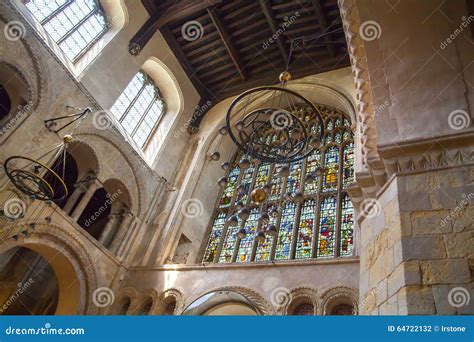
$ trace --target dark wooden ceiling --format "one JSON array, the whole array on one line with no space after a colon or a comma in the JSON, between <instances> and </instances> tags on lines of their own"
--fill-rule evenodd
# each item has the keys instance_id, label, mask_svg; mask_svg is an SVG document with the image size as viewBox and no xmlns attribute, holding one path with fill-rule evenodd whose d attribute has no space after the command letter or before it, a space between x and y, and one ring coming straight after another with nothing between
<instances>
[{"instance_id":1,"label":"dark wooden ceiling","mask_svg":"<svg viewBox=\"0 0 474 342\"><path fill-rule=\"evenodd\" d=\"M156 31L160 30L201 97L201 105L209 101L215 103L252 87L278 83L278 76L289 64L289 69L294 79L347 66L349 61L337 0L189 0L185 1L171 0L141 0L151 16L132 39L129 46L130 53L138 54ZM183 35L183 30L193 23L199 39ZM190 123L197 127L202 118L202 110L196 118ZM291 49L291 57L288 61Z\"/></svg>"}]
</instances>

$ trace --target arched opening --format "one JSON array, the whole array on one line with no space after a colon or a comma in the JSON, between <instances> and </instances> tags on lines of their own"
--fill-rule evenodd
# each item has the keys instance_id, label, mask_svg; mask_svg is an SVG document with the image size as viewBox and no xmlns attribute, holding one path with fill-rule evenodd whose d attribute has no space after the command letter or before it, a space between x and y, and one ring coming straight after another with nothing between
<instances>
[{"instance_id":1,"label":"arched opening","mask_svg":"<svg viewBox=\"0 0 474 342\"><path fill-rule=\"evenodd\" d=\"M9 95L3 84L0 84L0 121L4 118L10 113L11 109L11 100Z\"/></svg>"},{"instance_id":2,"label":"arched opening","mask_svg":"<svg viewBox=\"0 0 474 342\"><path fill-rule=\"evenodd\" d=\"M314 315L314 311L315 309L313 304L311 303L300 303L302 304L298 304L293 310L291 314L297 316Z\"/></svg>"},{"instance_id":3,"label":"arched opening","mask_svg":"<svg viewBox=\"0 0 474 342\"><path fill-rule=\"evenodd\" d=\"M257 314L253 308L245 304L236 302L232 302L228 303L225 303L214 307L203 313L204 316L253 316Z\"/></svg>"},{"instance_id":4,"label":"arched opening","mask_svg":"<svg viewBox=\"0 0 474 342\"><path fill-rule=\"evenodd\" d=\"M355 293L345 292L341 293L333 292L333 294L327 297L324 301L325 304L323 306L325 315L357 315L357 302L353 298L355 297Z\"/></svg>"},{"instance_id":5,"label":"arched opening","mask_svg":"<svg viewBox=\"0 0 474 342\"><path fill-rule=\"evenodd\" d=\"M59 296L58 280L53 269L46 259L36 252L30 249L22 247L16 247L0 255L0 281L2 285L0 289L0 313L4 315L52 315L56 312Z\"/></svg>"},{"instance_id":6,"label":"arched opening","mask_svg":"<svg viewBox=\"0 0 474 342\"><path fill-rule=\"evenodd\" d=\"M346 304L341 304L337 305L331 310L330 315L354 315L354 308L352 305Z\"/></svg>"},{"instance_id":7,"label":"arched opening","mask_svg":"<svg viewBox=\"0 0 474 342\"><path fill-rule=\"evenodd\" d=\"M128 296L124 296L119 300L118 300L114 310L113 314L120 315L127 315L129 309L131 305L131 298Z\"/></svg>"},{"instance_id":8,"label":"arched opening","mask_svg":"<svg viewBox=\"0 0 474 342\"><path fill-rule=\"evenodd\" d=\"M24 106L26 105L30 97L29 92L28 85L20 75L20 74L13 66L4 63L0 63L0 121L14 114Z\"/></svg>"},{"instance_id":9,"label":"arched opening","mask_svg":"<svg viewBox=\"0 0 474 342\"><path fill-rule=\"evenodd\" d=\"M13 315L72 315L81 313L85 303L81 289L84 283L77 275L76 268L73 261L59 250L48 245L35 243L26 243L13 247L5 245L1 248L0 261L0 279L2 286L0 286L0 298L2 305L0 309L2 314Z\"/></svg>"},{"instance_id":10,"label":"arched opening","mask_svg":"<svg viewBox=\"0 0 474 342\"><path fill-rule=\"evenodd\" d=\"M174 314L176 307L176 301L173 297L165 307L164 310L163 315L174 315Z\"/></svg>"},{"instance_id":11,"label":"arched opening","mask_svg":"<svg viewBox=\"0 0 474 342\"><path fill-rule=\"evenodd\" d=\"M54 201L60 208L64 208L64 207L74 191L75 185L78 179L78 166L75 159L71 154L66 151L64 156L62 153L55 161L51 167L52 170L61 177L66 185L68 193L64 198ZM64 191L62 187L54 176L48 171L45 175L44 179L51 185L55 194L59 194Z\"/></svg>"},{"instance_id":12,"label":"arched opening","mask_svg":"<svg viewBox=\"0 0 474 342\"><path fill-rule=\"evenodd\" d=\"M136 314L139 315L149 315L153 305L153 300L151 297L147 297L143 304L141 305Z\"/></svg>"},{"instance_id":13,"label":"arched opening","mask_svg":"<svg viewBox=\"0 0 474 342\"><path fill-rule=\"evenodd\" d=\"M90 200L83 211L77 222L81 227L85 229L88 233L96 239L99 239L106 224L108 219L109 214L111 213L110 196L104 188L100 188L95 191Z\"/></svg>"},{"instance_id":14,"label":"arched opening","mask_svg":"<svg viewBox=\"0 0 474 342\"><path fill-rule=\"evenodd\" d=\"M182 314L183 315L258 315L259 312L252 302L243 295L233 291L216 291L207 294L199 298L189 305Z\"/></svg>"}]
</instances>

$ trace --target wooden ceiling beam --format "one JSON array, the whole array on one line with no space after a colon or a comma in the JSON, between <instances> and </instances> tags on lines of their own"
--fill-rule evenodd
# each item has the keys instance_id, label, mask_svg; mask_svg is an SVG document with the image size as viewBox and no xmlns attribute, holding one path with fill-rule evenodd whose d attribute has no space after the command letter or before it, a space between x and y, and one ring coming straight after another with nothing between
<instances>
[{"instance_id":1,"label":"wooden ceiling beam","mask_svg":"<svg viewBox=\"0 0 474 342\"><path fill-rule=\"evenodd\" d=\"M267 22L271 30L273 35L276 35L278 30L276 24L277 21L272 8L271 4L269 0L259 0L260 5L265 16ZM281 55L285 63L288 63L289 50L282 40L282 35L277 36L276 42L281 53Z\"/></svg>"},{"instance_id":2,"label":"wooden ceiling beam","mask_svg":"<svg viewBox=\"0 0 474 342\"><path fill-rule=\"evenodd\" d=\"M215 10L209 7L207 10L209 16L211 20L215 26L218 33L226 49L242 80L245 83L246 77L240 57L232 44L231 45L230 37L225 28L223 24Z\"/></svg>"},{"instance_id":3,"label":"wooden ceiling beam","mask_svg":"<svg viewBox=\"0 0 474 342\"><path fill-rule=\"evenodd\" d=\"M193 85L201 97L202 98L210 98L210 93L206 87L197 76L196 72L191 64L182 50L180 46L171 32L168 27L162 27L161 31L164 37L170 48L180 62L185 72Z\"/></svg>"},{"instance_id":4,"label":"wooden ceiling beam","mask_svg":"<svg viewBox=\"0 0 474 342\"><path fill-rule=\"evenodd\" d=\"M313 7L319 23L322 32L326 32L329 28L321 5L319 0L312 0ZM328 44L326 45L332 57L336 56L335 55L335 48L332 44ZM327 42L331 39L328 35L326 35L322 37L324 41Z\"/></svg>"},{"instance_id":5,"label":"wooden ceiling beam","mask_svg":"<svg viewBox=\"0 0 474 342\"><path fill-rule=\"evenodd\" d=\"M184 19L210 7L214 6L220 3L220 0L190 0L188 1L180 1L170 6L163 8L158 8L157 12L153 13L132 38L129 43L129 53L133 55L139 55L148 42L155 33L163 27L168 24ZM146 6L147 10L150 10L154 6Z\"/></svg>"}]
</instances>

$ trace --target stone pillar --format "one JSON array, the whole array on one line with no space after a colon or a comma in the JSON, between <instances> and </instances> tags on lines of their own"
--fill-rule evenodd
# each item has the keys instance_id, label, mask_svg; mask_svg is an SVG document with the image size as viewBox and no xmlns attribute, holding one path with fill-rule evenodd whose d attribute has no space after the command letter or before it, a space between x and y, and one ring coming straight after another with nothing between
<instances>
[{"instance_id":1,"label":"stone pillar","mask_svg":"<svg viewBox=\"0 0 474 342\"><path fill-rule=\"evenodd\" d=\"M99 182L95 179L89 183L87 189L84 194L79 203L70 216L73 220L77 221L79 218L95 192L99 187L100 186Z\"/></svg>"},{"instance_id":2,"label":"stone pillar","mask_svg":"<svg viewBox=\"0 0 474 342\"><path fill-rule=\"evenodd\" d=\"M81 194L85 191L81 185L76 185L74 191L67 201L63 209L64 212L69 215L71 211Z\"/></svg>"},{"instance_id":3,"label":"stone pillar","mask_svg":"<svg viewBox=\"0 0 474 342\"><path fill-rule=\"evenodd\" d=\"M110 247L111 252L115 254L117 253L119 248L124 241L123 240L130 226L130 224L134 216L131 212L125 212L122 214L122 218L117 232L114 237Z\"/></svg>"},{"instance_id":4,"label":"stone pillar","mask_svg":"<svg viewBox=\"0 0 474 342\"><path fill-rule=\"evenodd\" d=\"M114 234L113 234L116 229L116 226L118 222L118 215L116 214L111 214L108 216L108 220L100 236L99 241L103 246L108 247L110 244Z\"/></svg>"},{"instance_id":5,"label":"stone pillar","mask_svg":"<svg viewBox=\"0 0 474 342\"><path fill-rule=\"evenodd\" d=\"M138 224L138 219L137 217L133 217L129 227L126 231L123 241L119 248L117 252L117 256L121 258L125 258L127 253L129 249L129 247L133 237L136 235L136 232Z\"/></svg>"},{"instance_id":6,"label":"stone pillar","mask_svg":"<svg viewBox=\"0 0 474 342\"><path fill-rule=\"evenodd\" d=\"M445 170L429 170L415 174L405 174L395 177L377 200L378 209L365 217L361 224L360 290L360 314L378 314L383 315L396 314L405 315L409 314L424 315L441 314L449 315L474 313L474 290L473 286L474 276L474 173L468 168L457 167Z\"/></svg>"}]
</instances>

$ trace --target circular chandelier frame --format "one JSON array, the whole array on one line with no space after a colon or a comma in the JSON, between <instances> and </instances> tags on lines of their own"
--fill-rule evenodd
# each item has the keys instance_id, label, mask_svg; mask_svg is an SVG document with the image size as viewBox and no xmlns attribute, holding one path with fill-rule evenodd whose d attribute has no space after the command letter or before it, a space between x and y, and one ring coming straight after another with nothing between
<instances>
[{"instance_id":1,"label":"circular chandelier frame","mask_svg":"<svg viewBox=\"0 0 474 342\"><path fill-rule=\"evenodd\" d=\"M226 129L233 141L241 151L263 162L287 163L304 159L314 151L324 139L324 128L322 115L313 103L300 94L292 90L276 86L264 86L250 89L242 93L234 99L228 109L226 117ZM250 103L250 96L266 91L275 92L279 92L281 97L291 95L310 108L314 116L312 120L316 120L319 125L319 132L315 134L310 132L303 121L291 112L292 108L273 108L266 106L251 111L244 115L243 119L236 122L233 126L240 125L240 131L237 127L233 128L232 118L234 109L247 97ZM270 133L278 134L281 139L276 141L266 142L262 140L262 133ZM251 128L250 134L244 130ZM266 118L271 114L270 120Z\"/></svg>"}]
</instances>

